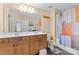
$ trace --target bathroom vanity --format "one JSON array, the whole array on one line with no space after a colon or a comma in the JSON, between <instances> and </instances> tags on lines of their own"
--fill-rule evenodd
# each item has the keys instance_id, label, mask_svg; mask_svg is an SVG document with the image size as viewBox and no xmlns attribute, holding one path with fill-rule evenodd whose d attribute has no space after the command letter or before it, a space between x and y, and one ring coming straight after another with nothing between
<instances>
[{"instance_id":1,"label":"bathroom vanity","mask_svg":"<svg viewBox=\"0 0 79 59\"><path fill-rule=\"evenodd\" d=\"M38 32L22 32L18 33L12 33L2 34L4 33L0 34L0 54L3 55L33 55L38 53L40 49L47 48L48 47L47 38L47 34L46 33Z\"/></svg>"},{"instance_id":2,"label":"bathroom vanity","mask_svg":"<svg viewBox=\"0 0 79 59\"><path fill-rule=\"evenodd\" d=\"M4 20L3 18L4 22L2 22L4 26L1 26L0 28L2 27L1 31L0 32L3 32L1 33L0 34L0 55L31 55L36 54L38 53L40 49L49 47L46 45L48 45L47 40L47 34L40 31L44 31L40 28L42 28L41 23L41 15L30 13L26 12L22 12L22 11L10 8L6 7L8 8L4 8L3 15L4 13Z\"/></svg>"}]
</instances>

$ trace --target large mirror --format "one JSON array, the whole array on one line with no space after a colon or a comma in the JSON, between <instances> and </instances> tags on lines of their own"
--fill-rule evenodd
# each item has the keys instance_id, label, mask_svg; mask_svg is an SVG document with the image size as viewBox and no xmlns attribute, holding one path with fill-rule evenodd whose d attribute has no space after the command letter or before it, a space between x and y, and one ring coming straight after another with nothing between
<instances>
[{"instance_id":1,"label":"large mirror","mask_svg":"<svg viewBox=\"0 0 79 59\"><path fill-rule=\"evenodd\" d=\"M8 32L22 32L35 31L40 31L40 26L41 22L40 24L41 19L40 15L29 13L16 10L12 9L8 9L9 13L8 14L8 24L7 29L8 27ZM6 9L5 8L5 10L6 10ZM5 20L5 19L4 18L4 20ZM5 23L4 22L4 24L5 24Z\"/></svg>"}]
</instances>

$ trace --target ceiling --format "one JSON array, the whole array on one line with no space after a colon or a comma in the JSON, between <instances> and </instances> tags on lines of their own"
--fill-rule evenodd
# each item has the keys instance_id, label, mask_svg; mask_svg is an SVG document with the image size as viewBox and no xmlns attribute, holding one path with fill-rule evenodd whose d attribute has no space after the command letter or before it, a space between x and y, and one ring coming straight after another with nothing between
<instances>
[{"instance_id":1,"label":"ceiling","mask_svg":"<svg viewBox=\"0 0 79 59\"><path fill-rule=\"evenodd\" d=\"M75 7L77 5L79 5L79 3L31 3L27 5L31 5L31 6L43 9L48 10L52 7L57 9L60 10L66 10L64 9Z\"/></svg>"}]
</instances>

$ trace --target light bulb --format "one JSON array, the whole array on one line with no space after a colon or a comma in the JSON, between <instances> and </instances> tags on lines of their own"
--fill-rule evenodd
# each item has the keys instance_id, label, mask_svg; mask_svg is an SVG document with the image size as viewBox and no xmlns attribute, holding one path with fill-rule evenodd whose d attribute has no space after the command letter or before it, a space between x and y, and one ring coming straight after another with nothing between
<instances>
[{"instance_id":1,"label":"light bulb","mask_svg":"<svg viewBox=\"0 0 79 59\"><path fill-rule=\"evenodd\" d=\"M27 10L27 6L26 6L23 8L25 13Z\"/></svg>"},{"instance_id":2,"label":"light bulb","mask_svg":"<svg viewBox=\"0 0 79 59\"><path fill-rule=\"evenodd\" d=\"M27 11L30 12L31 10L31 8L29 6Z\"/></svg>"},{"instance_id":3,"label":"light bulb","mask_svg":"<svg viewBox=\"0 0 79 59\"><path fill-rule=\"evenodd\" d=\"M20 6L20 11L23 11L24 5L22 3Z\"/></svg>"},{"instance_id":4,"label":"light bulb","mask_svg":"<svg viewBox=\"0 0 79 59\"><path fill-rule=\"evenodd\" d=\"M26 4L20 4L20 11L27 12L31 13L34 12L34 8L30 6L29 6Z\"/></svg>"},{"instance_id":5,"label":"light bulb","mask_svg":"<svg viewBox=\"0 0 79 59\"><path fill-rule=\"evenodd\" d=\"M34 11L34 8L31 8L31 13L35 12Z\"/></svg>"},{"instance_id":6,"label":"light bulb","mask_svg":"<svg viewBox=\"0 0 79 59\"><path fill-rule=\"evenodd\" d=\"M23 5L20 5L20 8L23 8Z\"/></svg>"}]
</instances>

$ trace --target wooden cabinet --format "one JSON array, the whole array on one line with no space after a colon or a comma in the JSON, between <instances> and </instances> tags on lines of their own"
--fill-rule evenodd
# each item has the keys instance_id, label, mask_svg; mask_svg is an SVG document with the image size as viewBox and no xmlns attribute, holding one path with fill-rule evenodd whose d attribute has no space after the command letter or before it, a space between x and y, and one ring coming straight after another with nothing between
<instances>
[{"instance_id":1,"label":"wooden cabinet","mask_svg":"<svg viewBox=\"0 0 79 59\"><path fill-rule=\"evenodd\" d=\"M7 38L3 38L1 39L0 37L0 54L3 55L30 55L28 54L33 55L38 53L40 49L45 48L47 48L47 36L45 35L34 35L32 36L26 36L22 37L24 36L20 37L15 37Z\"/></svg>"}]
</instances>

